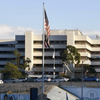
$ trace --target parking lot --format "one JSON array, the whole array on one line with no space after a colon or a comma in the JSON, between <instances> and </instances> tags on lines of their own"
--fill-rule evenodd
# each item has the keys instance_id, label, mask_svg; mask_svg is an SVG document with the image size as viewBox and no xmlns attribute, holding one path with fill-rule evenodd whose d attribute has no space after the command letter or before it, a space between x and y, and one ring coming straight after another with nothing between
<instances>
[{"instance_id":1,"label":"parking lot","mask_svg":"<svg viewBox=\"0 0 100 100\"><path fill-rule=\"evenodd\" d=\"M30 92L30 88L38 88L38 92L41 93L42 91L42 82L22 82L18 83L8 83L0 84L0 93L5 93L9 92L14 93L20 93L29 94ZM44 92L46 92L50 90L53 86L60 86L58 85L63 86L81 86L81 82L59 82L61 83L57 82L44 82ZM83 85L89 87L100 87L100 82L83 82Z\"/></svg>"}]
</instances>

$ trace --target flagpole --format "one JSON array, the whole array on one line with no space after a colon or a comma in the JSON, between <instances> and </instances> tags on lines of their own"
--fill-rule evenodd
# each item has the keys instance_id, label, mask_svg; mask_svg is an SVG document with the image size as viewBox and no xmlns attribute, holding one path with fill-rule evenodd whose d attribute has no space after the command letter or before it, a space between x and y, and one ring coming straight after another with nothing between
<instances>
[{"instance_id":1,"label":"flagpole","mask_svg":"<svg viewBox=\"0 0 100 100\"><path fill-rule=\"evenodd\" d=\"M43 42L42 46L43 50L42 55L43 59L42 60L42 94L44 94L44 1L43 3L43 31L42 38Z\"/></svg>"}]
</instances>

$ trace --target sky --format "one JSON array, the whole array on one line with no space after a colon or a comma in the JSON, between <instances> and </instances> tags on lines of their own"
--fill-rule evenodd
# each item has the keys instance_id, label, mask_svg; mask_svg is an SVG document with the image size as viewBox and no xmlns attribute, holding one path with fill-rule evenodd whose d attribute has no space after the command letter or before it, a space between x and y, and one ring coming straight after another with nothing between
<instances>
[{"instance_id":1,"label":"sky","mask_svg":"<svg viewBox=\"0 0 100 100\"><path fill-rule=\"evenodd\" d=\"M96 35L100 36L100 0L0 0L0 39L14 39L15 35L22 35L26 32L24 31L34 31L35 34L40 34L42 33L43 25L43 3L44 1L44 6L46 10L49 21L50 29L66 29L70 30L77 29L81 31L84 35L87 35L92 38L96 38Z\"/></svg>"}]
</instances>

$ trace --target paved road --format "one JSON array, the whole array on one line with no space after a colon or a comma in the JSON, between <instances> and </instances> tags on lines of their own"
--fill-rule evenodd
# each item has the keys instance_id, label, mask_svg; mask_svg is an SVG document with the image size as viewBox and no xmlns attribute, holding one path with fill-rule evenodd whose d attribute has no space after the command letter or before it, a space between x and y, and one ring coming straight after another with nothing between
<instances>
[{"instance_id":1,"label":"paved road","mask_svg":"<svg viewBox=\"0 0 100 100\"><path fill-rule=\"evenodd\" d=\"M19 83L5 83L1 85L0 83L0 93L6 93L10 91L10 92L15 93L20 93L29 94L30 92L30 88L38 88L38 93L40 94L42 90L42 82L23 82ZM51 88L52 90L53 86L59 86L59 82L45 82L44 85L44 92L46 92L50 91ZM61 82L60 85L63 86L81 86L81 82ZM83 83L84 86L93 87L100 87L100 82L87 82Z\"/></svg>"}]
</instances>

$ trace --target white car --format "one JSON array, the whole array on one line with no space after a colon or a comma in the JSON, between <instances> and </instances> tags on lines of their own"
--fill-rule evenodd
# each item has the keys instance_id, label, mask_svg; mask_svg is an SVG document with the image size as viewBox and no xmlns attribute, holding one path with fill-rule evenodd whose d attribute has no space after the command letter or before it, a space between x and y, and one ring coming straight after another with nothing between
<instances>
[{"instance_id":1,"label":"white car","mask_svg":"<svg viewBox=\"0 0 100 100\"><path fill-rule=\"evenodd\" d=\"M19 78L18 81L21 82L26 82L27 80L27 78Z\"/></svg>"},{"instance_id":2,"label":"white car","mask_svg":"<svg viewBox=\"0 0 100 100\"><path fill-rule=\"evenodd\" d=\"M35 79L34 82L42 82L42 77ZM44 77L44 82L46 82L50 81L50 79Z\"/></svg>"},{"instance_id":3,"label":"white car","mask_svg":"<svg viewBox=\"0 0 100 100\"><path fill-rule=\"evenodd\" d=\"M61 81L62 82L66 82L70 79L66 78L62 77L64 78L59 78L54 80L57 82Z\"/></svg>"},{"instance_id":4,"label":"white car","mask_svg":"<svg viewBox=\"0 0 100 100\"><path fill-rule=\"evenodd\" d=\"M42 82L42 78L36 78L38 79L34 79L34 82Z\"/></svg>"},{"instance_id":5,"label":"white car","mask_svg":"<svg viewBox=\"0 0 100 100\"><path fill-rule=\"evenodd\" d=\"M51 78L47 78L47 81L50 82L51 80Z\"/></svg>"},{"instance_id":6,"label":"white car","mask_svg":"<svg viewBox=\"0 0 100 100\"><path fill-rule=\"evenodd\" d=\"M4 83L1 79L0 82L0 84L3 84Z\"/></svg>"}]
</instances>

